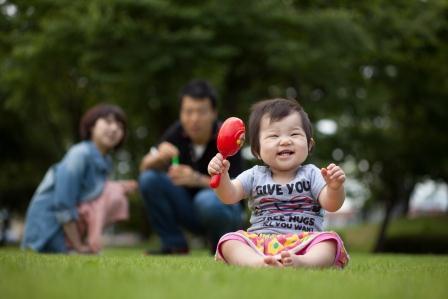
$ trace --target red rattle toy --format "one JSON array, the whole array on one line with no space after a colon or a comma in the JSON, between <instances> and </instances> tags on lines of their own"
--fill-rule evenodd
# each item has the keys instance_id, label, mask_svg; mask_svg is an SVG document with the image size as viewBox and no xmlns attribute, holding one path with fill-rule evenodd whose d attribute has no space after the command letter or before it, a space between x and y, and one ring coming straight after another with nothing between
<instances>
[{"instance_id":1,"label":"red rattle toy","mask_svg":"<svg viewBox=\"0 0 448 299\"><path fill-rule=\"evenodd\" d=\"M234 117L230 117L224 121L218 133L217 142L217 148L222 155L225 160L227 157L235 155L244 144L245 136L245 126L242 120L238 118ZM212 176L210 183L210 188L216 188L219 186L221 175L217 174Z\"/></svg>"}]
</instances>

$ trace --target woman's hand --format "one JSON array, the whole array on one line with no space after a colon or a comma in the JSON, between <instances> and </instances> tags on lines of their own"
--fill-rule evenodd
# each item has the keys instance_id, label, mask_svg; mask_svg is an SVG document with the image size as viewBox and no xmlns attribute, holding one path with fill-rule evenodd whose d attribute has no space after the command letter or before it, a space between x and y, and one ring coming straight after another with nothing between
<instances>
[{"instance_id":1,"label":"woman's hand","mask_svg":"<svg viewBox=\"0 0 448 299\"><path fill-rule=\"evenodd\" d=\"M98 238L93 238L95 239L88 240L88 245L86 245L90 251L90 253L99 253L101 251L102 247L101 239L100 241Z\"/></svg>"},{"instance_id":2,"label":"woman's hand","mask_svg":"<svg viewBox=\"0 0 448 299\"><path fill-rule=\"evenodd\" d=\"M125 189L126 194L131 194L135 192L138 188L138 182L135 180L123 180L119 182L123 185L124 191Z\"/></svg>"},{"instance_id":3,"label":"woman's hand","mask_svg":"<svg viewBox=\"0 0 448 299\"><path fill-rule=\"evenodd\" d=\"M78 254L92 254L96 253L89 245L85 244L82 244L74 248Z\"/></svg>"}]
</instances>

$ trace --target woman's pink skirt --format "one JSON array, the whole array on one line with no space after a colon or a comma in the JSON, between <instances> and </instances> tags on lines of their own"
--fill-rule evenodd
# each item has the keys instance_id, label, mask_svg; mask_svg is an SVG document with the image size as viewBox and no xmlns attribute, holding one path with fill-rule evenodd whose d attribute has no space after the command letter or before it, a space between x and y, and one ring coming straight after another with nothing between
<instances>
[{"instance_id":1,"label":"woman's pink skirt","mask_svg":"<svg viewBox=\"0 0 448 299\"><path fill-rule=\"evenodd\" d=\"M341 268L345 267L349 260L349 256L345 248L342 240L336 232L303 232L296 234L256 234L241 230L240 231L228 233L221 237L218 243L216 254L215 256L216 260L220 260L226 262L222 253L222 246L224 242L231 240L239 241L249 246L257 253L261 256L273 256L280 257L281 252L288 251L297 255L304 255L316 244L326 241L334 241L337 246L337 251L334 262L334 266Z\"/></svg>"},{"instance_id":2,"label":"woman's pink skirt","mask_svg":"<svg viewBox=\"0 0 448 299\"><path fill-rule=\"evenodd\" d=\"M93 252L98 252L102 249L101 236L104 228L115 222L128 219L129 215L128 201L127 194L134 191L137 185L129 181L106 181L102 194L97 198L91 201L81 204L78 208L79 218L77 222L78 229Z\"/></svg>"}]
</instances>

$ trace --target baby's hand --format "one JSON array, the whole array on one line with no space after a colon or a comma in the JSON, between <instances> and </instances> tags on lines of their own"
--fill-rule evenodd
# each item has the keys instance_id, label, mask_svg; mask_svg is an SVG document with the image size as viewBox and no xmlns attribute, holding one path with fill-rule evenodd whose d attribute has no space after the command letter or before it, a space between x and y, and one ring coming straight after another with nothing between
<instances>
[{"instance_id":1,"label":"baby's hand","mask_svg":"<svg viewBox=\"0 0 448 299\"><path fill-rule=\"evenodd\" d=\"M208 168L208 172L210 176L226 172L228 172L230 165L229 161L223 158L222 154L218 153L212 159L209 163Z\"/></svg>"},{"instance_id":2,"label":"baby's hand","mask_svg":"<svg viewBox=\"0 0 448 299\"><path fill-rule=\"evenodd\" d=\"M338 166L333 163L332 163L325 168L322 168L321 171L323 177L326 182L328 187L334 189L338 189L344 184L345 180L345 174L343 170Z\"/></svg>"}]
</instances>

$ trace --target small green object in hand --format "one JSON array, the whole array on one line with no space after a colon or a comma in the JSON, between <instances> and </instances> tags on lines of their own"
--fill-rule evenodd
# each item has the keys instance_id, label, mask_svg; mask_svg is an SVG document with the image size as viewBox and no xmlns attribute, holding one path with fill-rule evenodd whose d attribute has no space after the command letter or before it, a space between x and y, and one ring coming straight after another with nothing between
<instances>
[{"instance_id":1,"label":"small green object in hand","mask_svg":"<svg viewBox=\"0 0 448 299\"><path fill-rule=\"evenodd\" d=\"M179 157L177 156L176 156L172 157L172 159L171 164L174 165L179 165Z\"/></svg>"}]
</instances>

